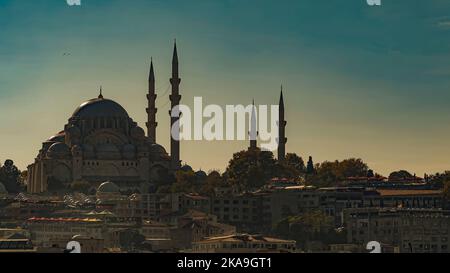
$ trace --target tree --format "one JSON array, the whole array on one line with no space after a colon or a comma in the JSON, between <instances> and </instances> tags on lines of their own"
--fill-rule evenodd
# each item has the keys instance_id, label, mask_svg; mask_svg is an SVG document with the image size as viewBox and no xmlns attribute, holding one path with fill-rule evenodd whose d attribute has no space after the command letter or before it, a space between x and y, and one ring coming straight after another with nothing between
<instances>
[{"instance_id":1,"label":"tree","mask_svg":"<svg viewBox=\"0 0 450 273\"><path fill-rule=\"evenodd\" d=\"M20 177L21 173L12 160L8 159L0 169L0 183L1 183L5 186L6 190L10 193L18 193L22 190Z\"/></svg>"},{"instance_id":2,"label":"tree","mask_svg":"<svg viewBox=\"0 0 450 273\"><path fill-rule=\"evenodd\" d=\"M335 186L338 180L335 170L335 163L326 161L324 162L316 165L316 169L315 170L312 174L308 174L306 178L307 184L312 185L316 187L326 187Z\"/></svg>"},{"instance_id":3,"label":"tree","mask_svg":"<svg viewBox=\"0 0 450 273\"><path fill-rule=\"evenodd\" d=\"M450 209L450 178L447 178L443 184L443 195L444 205L445 209Z\"/></svg>"},{"instance_id":4,"label":"tree","mask_svg":"<svg viewBox=\"0 0 450 273\"><path fill-rule=\"evenodd\" d=\"M412 179L414 176L412 174L405 170L402 170L393 172L389 175L389 179L390 181L393 180L393 181L404 180Z\"/></svg>"},{"instance_id":5,"label":"tree","mask_svg":"<svg viewBox=\"0 0 450 273\"><path fill-rule=\"evenodd\" d=\"M308 175L307 182L315 186L320 187L326 187L337 186L339 182L341 182L345 180L349 177L367 176L369 169L366 163L365 163L360 159L351 158L341 161L337 161L332 162L328 161L316 165L313 175Z\"/></svg>"},{"instance_id":6,"label":"tree","mask_svg":"<svg viewBox=\"0 0 450 273\"><path fill-rule=\"evenodd\" d=\"M289 166L295 170L299 175L305 172L305 164L302 158L303 157L301 157L294 153L288 153L286 156L285 164L288 166Z\"/></svg>"},{"instance_id":7,"label":"tree","mask_svg":"<svg viewBox=\"0 0 450 273\"><path fill-rule=\"evenodd\" d=\"M276 224L275 229L276 234L282 237L296 240L301 247L305 247L309 241L321 241L325 243L335 243L343 241L345 238L334 229L334 222L333 217L328 216L320 210L312 210L296 216L291 216L281 220L280 222Z\"/></svg>"},{"instance_id":8,"label":"tree","mask_svg":"<svg viewBox=\"0 0 450 273\"><path fill-rule=\"evenodd\" d=\"M188 170L184 171L180 170L176 172L175 177L176 177L176 181L171 187L171 192L176 193L185 193L194 192L195 190L195 186L196 178L195 174L192 170Z\"/></svg>"},{"instance_id":9,"label":"tree","mask_svg":"<svg viewBox=\"0 0 450 273\"><path fill-rule=\"evenodd\" d=\"M364 163L361 159L349 158L351 159L346 159L340 162L338 161L335 162L335 173L339 180L343 180L349 177L363 177L367 176L369 169L366 163Z\"/></svg>"},{"instance_id":10,"label":"tree","mask_svg":"<svg viewBox=\"0 0 450 273\"><path fill-rule=\"evenodd\" d=\"M234 154L232 159L231 159L224 175L229 183L238 186L242 189L247 190L259 188L272 178L277 175L277 169L278 171L277 163L272 152L266 151L262 151L258 149L243 151Z\"/></svg>"},{"instance_id":11,"label":"tree","mask_svg":"<svg viewBox=\"0 0 450 273\"><path fill-rule=\"evenodd\" d=\"M306 173L307 175L311 175L315 173L315 170L312 156L310 156L307 164Z\"/></svg>"},{"instance_id":12,"label":"tree","mask_svg":"<svg viewBox=\"0 0 450 273\"><path fill-rule=\"evenodd\" d=\"M120 246L124 249L128 251L133 251L140 248L145 241L145 236L141 235L137 230L131 229L125 229L127 230L120 231L119 234L119 240Z\"/></svg>"},{"instance_id":13,"label":"tree","mask_svg":"<svg viewBox=\"0 0 450 273\"><path fill-rule=\"evenodd\" d=\"M367 176L368 178L372 178L375 177L374 171L371 169L369 171L368 169Z\"/></svg>"},{"instance_id":14,"label":"tree","mask_svg":"<svg viewBox=\"0 0 450 273\"><path fill-rule=\"evenodd\" d=\"M279 177L286 178L294 180L298 179L301 175L305 173L305 165L303 160L301 157L294 153L289 153L286 155L286 159L283 163L277 162L277 164L275 167L273 177L277 176Z\"/></svg>"},{"instance_id":15,"label":"tree","mask_svg":"<svg viewBox=\"0 0 450 273\"><path fill-rule=\"evenodd\" d=\"M440 189L444 187L444 183L448 180L450 180L450 171L445 171L442 173L437 173L433 175L425 175L427 178L427 182L435 188L439 188Z\"/></svg>"},{"instance_id":16,"label":"tree","mask_svg":"<svg viewBox=\"0 0 450 273\"><path fill-rule=\"evenodd\" d=\"M208 196L214 195L215 191L214 190L215 188L220 187L227 186L227 184L223 176L217 171L211 171L208 175L206 179L206 183L200 188L200 192L201 194L210 195Z\"/></svg>"}]
</instances>

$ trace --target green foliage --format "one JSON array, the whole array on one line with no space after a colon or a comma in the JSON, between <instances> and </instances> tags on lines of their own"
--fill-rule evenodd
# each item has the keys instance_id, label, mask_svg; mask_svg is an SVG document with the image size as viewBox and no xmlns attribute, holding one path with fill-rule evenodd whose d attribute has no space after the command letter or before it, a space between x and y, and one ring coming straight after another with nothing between
<instances>
[{"instance_id":1,"label":"green foliage","mask_svg":"<svg viewBox=\"0 0 450 273\"><path fill-rule=\"evenodd\" d=\"M312 157L310 156L308 161L306 169L306 173L309 175L313 175L315 173L315 169Z\"/></svg>"},{"instance_id":2,"label":"green foliage","mask_svg":"<svg viewBox=\"0 0 450 273\"><path fill-rule=\"evenodd\" d=\"M261 151L259 148L254 150L242 151L234 154L232 159L231 159L224 175L230 184L237 185L242 189L249 190L258 188L264 185L269 180L279 173L279 168L272 152L266 151Z\"/></svg>"},{"instance_id":3,"label":"green foliage","mask_svg":"<svg viewBox=\"0 0 450 273\"><path fill-rule=\"evenodd\" d=\"M299 174L301 174L305 172L306 171L305 166L304 160L301 157L294 153L289 153L286 155L285 164L288 166L292 168Z\"/></svg>"},{"instance_id":4,"label":"green foliage","mask_svg":"<svg viewBox=\"0 0 450 273\"><path fill-rule=\"evenodd\" d=\"M447 200L445 201L450 202L450 178L448 178L443 184L443 196L444 200Z\"/></svg>"},{"instance_id":5,"label":"green foliage","mask_svg":"<svg viewBox=\"0 0 450 273\"><path fill-rule=\"evenodd\" d=\"M0 169L0 183L1 183L5 186L6 190L10 193L17 193L21 191L22 189L21 177L21 173L12 160L6 160L4 164Z\"/></svg>"},{"instance_id":6,"label":"green foliage","mask_svg":"<svg viewBox=\"0 0 450 273\"><path fill-rule=\"evenodd\" d=\"M206 179L206 184L202 185L199 192L202 194L210 196L214 195L214 189L217 187L224 187L228 185L225 180L223 176L217 171L213 171L208 174L208 175Z\"/></svg>"},{"instance_id":7,"label":"green foliage","mask_svg":"<svg viewBox=\"0 0 450 273\"><path fill-rule=\"evenodd\" d=\"M307 183L314 186L319 187L327 187L336 186L339 182L344 181L347 177L363 176L367 176L369 169L366 163L359 159L352 158L341 161L336 161L332 162L326 161L320 164L316 165L313 175L308 175L307 179Z\"/></svg>"},{"instance_id":8,"label":"green foliage","mask_svg":"<svg viewBox=\"0 0 450 273\"><path fill-rule=\"evenodd\" d=\"M196 177L194 172L191 170L186 171L180 170L176 172L175 177L176 177L176 181L171 187L171 192L178 193L186 193L195 192Z\"/></svg>"},{"instance_id":9,"label":"green foliage","mask_svg":"<svg viewBox=\"0 0 450 273\"><path fill-rule=\"evenodd\" d=\"M437 188L443 188L446 181L450 181L450 171L445 171L442 173L437 173L433 175L428 175L427 178L428 183Z\"/></svg>"},{"instance_id":10,"label":"green foliage","mask_svg":"<svg viewBox=\"0 0 450 273\"><path fill-rule=\"evenodd\" d=\"M321 210L315 210L313 211L307 212L300 215L288 217L280 221L275 227L276 234L284 238L292 239L296 240L299 245L304 248L308 241L321 241L325 243L333 243L345 241L345 235L339 232L334 229L334 221L332 217L325 215Z\"/></svg>"},{"instance_id":11,"label":"green foliage","mask_svg":"<svg viewBox=\"0 0 450 273\"><path fill-rule=\"evenodd\" d=\"M284 164L276 166L277 170L276 169L277 174L275 175L274 173L274 176L291 179L297 179L305 173L306 169L305 164L302 158L301 157L294 153L289 153L286 155L286 159L284 163Z\"/></svg>"},{"instance_id":12,"label":"green foliage","mask_svg":"<svg viewBox=\"0 0 450 273\"><path fill-rule=\"evenodd\" d=\"M412 174L405 170L399 170L401 171L396 171L391 173L389 176L389 180L401 180L412 179L414 176Z\"/></svg>"},{"instance_id":13,"label":"green foliage","mask_svg":"<svg viewBox=\"0 0 450 273\"><path fill-rule=\"evenodd\" d=\"M145 241L145 236L141 235L137 230L131 229L127 229L119 232L119 241L121 248L122 248L128 251L132 251L140 248Z\"/></svg>"}]
</instances>

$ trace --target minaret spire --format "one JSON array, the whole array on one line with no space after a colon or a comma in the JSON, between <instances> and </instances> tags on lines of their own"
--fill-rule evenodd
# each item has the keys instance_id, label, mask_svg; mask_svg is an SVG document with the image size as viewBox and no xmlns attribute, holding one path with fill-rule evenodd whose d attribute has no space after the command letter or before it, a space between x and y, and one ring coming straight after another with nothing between
<instances>
[{"instance_id":1,"label":"minaret spire","mask_svg":"<svg viewBox=\"0 0 450 273\"><path fill-rule=\"evenodd\" d=\"M255 102L253 99L252 105L252 109L250 125L250 130L249 134L250 140L250 145L249 150L253 150L257 149L257 139L258 135L257 126L257 122L256 109Z\"/></svg>"},{"instance_id":2,"label":"minaret spire","mask_svg":"<svg viewBox=\"0 0 450 273\"><path fill-rule=\"evenodd\" d=\"M100 86L99 93L98 99L99 97L99 99L103 99L104 98L102 94L102 86Z\"/></svg>"},{"instance_id":3,"label":"minaret spire","mask_svg":"<svg viewBox=\"0 0 450 273\"><path fill-rule=\"evenodd\" d=\"M156 115L157 111L156 104L156 100L157 96L155 88L155 79L153 63L153 59L151 57L151 60L149 76L148 84L149 84L147 97L148 105L147 110L146 108L147 114L147 124L146 122L147 130L147 134L148 138L151 143L156 143L156 127L159 125L156 121Z\"/></svg>"},{"instance_id":4,"label":"minaret spire","mask_svg":"<svg viewBox=\"0 0 450 273\"><path fill-rule=\"evenodd\" d=\"M281 84L281 91L279 105L279 118L278 125L279 129L278 142L278 161L282 164L285 160L286 154L286 150L285 146L287 142L287 139L285 135L285 130L287 123L285 120L285 111L284 100L283 91L283 87Z\"/></svg>"},{"instance_id":5,"label":"minaret spire","mask_svg":"<svg viewBox=\"0 0 450 273\"><path fill-rule=\"evenodd\" d=\"M182 97L179 93L179 88L181 81L179 77L179 66L178 59L177 44L175 39L174 46L173 56L172 63L172 77L170 80L172 87L172 92L170 96L171 106L170 117L171 115L171 166L172 170L177 170L181 167L180 154L180 128L179 121L181 114L178 108Z\"/></svg>"}]
</instances>

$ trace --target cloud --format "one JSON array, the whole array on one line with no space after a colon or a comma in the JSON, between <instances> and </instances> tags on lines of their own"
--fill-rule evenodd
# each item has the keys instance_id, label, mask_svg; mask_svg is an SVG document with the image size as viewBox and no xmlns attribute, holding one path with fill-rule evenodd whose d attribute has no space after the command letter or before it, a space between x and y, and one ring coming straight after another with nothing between
<instances>
[{"instance_id":1,"label":"cloud","mask_svg":"<svg viewBox=\"0 0 450 273\"><path fill-rule=\"evenodd\" d=\"M436 25L438 28L445 29L450 29L450 20L446 20L448 21L440 21L436 23Z\"/></svg>"}]
</instances>

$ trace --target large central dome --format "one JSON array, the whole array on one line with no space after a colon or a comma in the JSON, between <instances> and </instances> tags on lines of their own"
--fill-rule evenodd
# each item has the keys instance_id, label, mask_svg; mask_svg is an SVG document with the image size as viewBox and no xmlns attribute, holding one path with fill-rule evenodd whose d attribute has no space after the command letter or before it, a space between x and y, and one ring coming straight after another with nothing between
<instances>
[{"instance_id":1,"label":"large central dome","mask_svg":"<svg viewBox=\"0 0 450 273\"><path fill-rule=\"evenodd\" d=\"M104 99L102 96L98 98L92 99L80 105L75 111L71 117L84 118L112 117L119 118L129 118L128 114L124 108L119 104L113 101L108 99Z\"/></svg>"}]
</instances>

